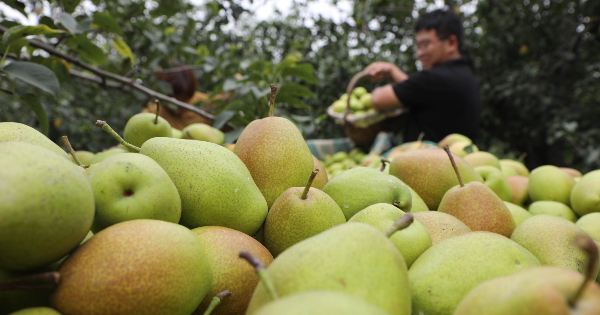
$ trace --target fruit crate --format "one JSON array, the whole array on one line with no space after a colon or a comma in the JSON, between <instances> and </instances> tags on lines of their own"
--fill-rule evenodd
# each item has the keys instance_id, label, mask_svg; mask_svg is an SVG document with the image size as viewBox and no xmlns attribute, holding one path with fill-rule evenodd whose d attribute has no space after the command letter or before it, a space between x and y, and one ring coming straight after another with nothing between
<instances>
[{"instance_id":1,"label":"fruit crate","mask_svg":"<svg viewBox=\"0 0 600 315\"><path fill-rule=\"evenodd\" d=\"M332 155L338 152L348 152L355 148L356 145L351 138L336 138L334 139L312 139L306 141L311 152L318 160L324 160L326 155ZM377 154L381 154L389 150L393 147L393 140L394 134L387 132L379 132L376 137L374 142L369 151L370 152L376 152Z\"/></svg>"}]
</instances>

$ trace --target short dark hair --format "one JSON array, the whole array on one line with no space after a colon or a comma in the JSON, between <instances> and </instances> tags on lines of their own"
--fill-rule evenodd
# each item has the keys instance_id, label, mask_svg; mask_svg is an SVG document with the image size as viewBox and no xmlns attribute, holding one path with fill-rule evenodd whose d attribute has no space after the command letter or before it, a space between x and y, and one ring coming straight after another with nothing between
<instances>
[{"instance_id":1,"label":"short dark hair","mask_svg":"<svg viewBox=\"0 0 600 315\"><path fill-rule=\"evenodd\" d=\"M414 27L415 33L423 29L428 30L435 29L437 34L440 39L445 39L451 35L455 35L458 42L458 48L461 53L463 52L463 31L462 22L458 15L453 12L453 11L445 9L438 9L433 11L422 14L418 19Z\"/></svg>"}]
</instances>

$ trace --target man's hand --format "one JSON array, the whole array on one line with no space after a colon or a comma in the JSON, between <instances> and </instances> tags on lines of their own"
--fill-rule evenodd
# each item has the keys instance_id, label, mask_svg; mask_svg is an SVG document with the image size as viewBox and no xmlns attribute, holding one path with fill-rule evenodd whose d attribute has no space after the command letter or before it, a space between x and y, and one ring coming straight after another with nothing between
<instances>
[{"instance_id":1,"label":"man's hand","mask_svg":"<svg viewBox=\"0 0 600 315\"><path fill-rule=\"evenodd\" d=\"M395 82L400 82L405 80L409 77L403 71L393 64L386 62L375 62L365 68L363 72L367 73L371 76L373 80L378 81L385 77L386 77Z\"/></svg>"}]
</instances>

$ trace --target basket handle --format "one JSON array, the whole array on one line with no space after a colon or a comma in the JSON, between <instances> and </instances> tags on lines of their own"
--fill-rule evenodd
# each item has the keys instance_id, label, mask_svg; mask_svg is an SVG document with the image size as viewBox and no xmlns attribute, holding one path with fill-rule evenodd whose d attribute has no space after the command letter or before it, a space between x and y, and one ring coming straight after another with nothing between
<instances>
[{"instance_id":1,"label":"basket handle","mask_svg":"<svg viewBox=\"0 0 600 315\"><path fill-rule=\"evenodd\" d=\"M350 104L351 95L354 88L357 82L361 79L367 77L371 77L371 75L365 71L361 71L353 76L348 85L346 93L348 97L347 98L347 107L343 117L344 121L344 125L348 123L347 118L351 111Z\"/></svg>"}]
</instances>

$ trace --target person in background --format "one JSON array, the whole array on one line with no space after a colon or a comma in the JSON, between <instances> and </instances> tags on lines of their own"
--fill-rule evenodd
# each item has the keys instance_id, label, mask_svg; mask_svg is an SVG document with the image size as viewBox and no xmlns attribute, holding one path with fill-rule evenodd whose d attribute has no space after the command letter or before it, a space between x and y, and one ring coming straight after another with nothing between
<instances>
[{"instance_id":1,"label":"person in background","mask_svg":"<svg viewBox=\"0 0 600 315\"><path fill-rule=\"evenodd\" d=\"M376 81L386 77L395 82L372 90L372 107L379 111L408 107L409 111L403 134L403 142L416 141L421 133L424 132L423 140L438 142L448 135L454 133L463 134L476 142L478 138L481 110L479 86L466 58L462 56L463 46L463 31L461 19L454 12L440 9L421 15L415 24L416 42L416 54L422 65L423 70L409 76L393 64L386 62L375 62L364 69Z\"/></svg>"}]
</instances>

